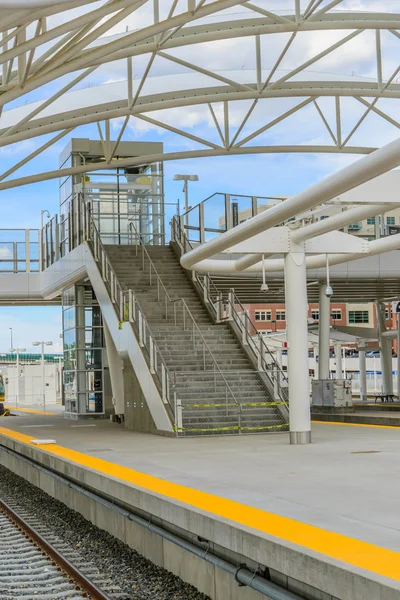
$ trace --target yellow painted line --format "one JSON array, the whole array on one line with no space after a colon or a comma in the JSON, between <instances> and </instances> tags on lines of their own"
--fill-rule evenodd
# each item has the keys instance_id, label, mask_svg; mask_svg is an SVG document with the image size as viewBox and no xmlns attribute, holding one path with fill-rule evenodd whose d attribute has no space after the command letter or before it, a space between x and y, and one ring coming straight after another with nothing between
<instances>
[{"instance_id":1,"label":"yellow painted line","mask_svg":"<svg viewBox=\"0 0 400 600\"><path fill-rule=\"evenodd\" d=\"M400 430L400 426L390 426L382 425L366 424L348 423L340 422L320 421L316 421L312 420L312 423L318 424L329 425L335 425L351 427L367 427L371 428L390 429L395 429Z\"/></svg>"},{"instance_id":2,"label":"yellow painted line","mask_svg":"<svg viewBox=\"0 0 400 600\"><path fill-rule=\"evenodd\" d=\"M3 407L9 410L12 410L25 413L41 415L48 416L57 416L57 413L43 411L31 409L26 409L13 406L5 406Z\"/></svg>"},{"instance_id":3,"label":"yellow painted line","mask_svg":"<svg viewBox=\"0 0 400 600\"><path fill-rule=\"evenodd\" d=\"M218 517L224 518L241 525L321 554L333 559L396 581L400 581L400 553L337 533L269 512L218 496L164 480L150 475L57 445L51 445L39 449L46 454L55 456L150 492L155 493L171 500L180 502ZM24 434L0 427L0 435L27 445L32 446L32 438Z\"/></svg>"}]
</instances>

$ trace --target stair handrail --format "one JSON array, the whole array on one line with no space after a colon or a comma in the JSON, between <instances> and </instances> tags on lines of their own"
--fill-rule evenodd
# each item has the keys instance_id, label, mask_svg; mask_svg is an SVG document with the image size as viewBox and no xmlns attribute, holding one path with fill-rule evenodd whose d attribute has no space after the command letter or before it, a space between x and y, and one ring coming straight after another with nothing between
<instances>
[{"instance_id":1,"label":"stair handrail","mask_svg":"<svg viewBox=\"0 0 400 600\"><path fill-rule=\"evenodd\" d=\"M89 207L87 207L88 235L87 242L92 245L94 258L98 264L103 281L108 284L111 300L121 325L124 322L136 323L138 330L137 338L140 346L147 348L145 341L146 333L150 336L148 352L149 356L149 367L151 374L156 376L160 384L162 400L169 405L173 415L175 432L178 434L181 417L181 409L182 403L177 393L173 376L166 363L158 347L142 309L132 290L123 290L121 285L108 257L105 248ZM161 363L161 380L158 374L157 369L158 356ZM134 307L135 303L140 313L137 320L132 317L137 314ZM173 391L173 397L171 397L171 386ZM128 294L128 300L125 299Z\"/></svg>"},{"instance_id":2,"label":"stair handrail","mask_svg":"<svg viewBox=\"0 0 400 600\"><path fill-rule=\"evenodd\" d=\"M256 358L259 370L262 370L267 376L276 391L283 403L288 404L288 392L283 390L281 383L283 381L288 384L287 376L278 362L271 352L264 339L249 316L242 304L232 289L227 299L228 311L229 316L234 320L238 327L242 336L242 343L248 346L252 351ZM201 276L195 271L192 271L193 282L198 284L204 295L204 299L213 311L217 318L220 318L220 311L216 308L215 303L210 291L213 287L219 304L222 302L221 295L208 273ZM180 218L174 217L172 221L172 238L179 248L182 255L194 248L181 225ZM273 371L269 368L265 358L268 354L273 364ZM236 305L240 307L243 317L242 319L236 309ZM255 333L254 337L249 333L249 329L253 329ZM255 337L258 343L255 343Z\"/></svg>"},{"instance_id":3,"label":"stair handrail","mask_svg":"<svg viewBox=\"0 0 400 600\"><path fill-rule=\"evenodd\" d=\"M230 386L221 369L218 362L206 341L197 323L184 298L180 298L175 300L172 300L149 254L140 234L137 231L132 221L129 226L130 233L138 239L139 243L135 247L140 246L144 257L145 254L150 264L150 273L152 268L157 278L158 284L164 292L166 300L174 305L174 309L175 325L176 323L176 307L178 302L182 302L183 309L189 317L192 323L193 329L196 330L201 341L204 349L206 349L217 371L221 376L226 386L226 387L235 403L239 406L240 404L236 398L234 393ZM204 363L205 361L205 356L203 351Z\"/></svg>"}]
</instances>

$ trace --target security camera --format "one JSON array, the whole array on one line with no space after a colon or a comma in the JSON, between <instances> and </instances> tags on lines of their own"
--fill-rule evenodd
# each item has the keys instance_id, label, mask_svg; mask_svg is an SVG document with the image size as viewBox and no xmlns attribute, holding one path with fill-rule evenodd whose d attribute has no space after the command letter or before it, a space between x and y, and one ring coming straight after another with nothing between
<instances>
[{"instance_id":1,"label":"security camera","mask_svg":"<svg viewBox=\"0 0 400 600\"><path fill-rule=\"evenodd\" d=\"M333 293L333 288L329 285L327 285L325 291L325 296L329 298L333 296L334 292Z\"/></svg>"},{"instance_id":2,"label":"security camera","mask_svg":"<svg viewBox=\"0 0 400 600\"><path fill-rule=\"evenodd\" d=\"M267 284L266 283L262 283L261 288L260 287L261 292L267 293L269 290L269 288Z\"/></svg>"}]
</instances>

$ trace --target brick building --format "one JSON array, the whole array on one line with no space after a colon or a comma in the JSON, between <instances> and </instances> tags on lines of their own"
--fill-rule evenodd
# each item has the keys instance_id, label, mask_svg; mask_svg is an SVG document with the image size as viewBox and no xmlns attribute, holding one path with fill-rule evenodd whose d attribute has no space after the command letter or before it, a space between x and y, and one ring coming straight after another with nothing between
<instances>
[{"instance_id":1,"label":"brick building","mask_svg":"<svg viewBox=\"0 0 400 600\"><path fill-rule=\"evenodd\" d=\"M376 318L375 307L373 303L339 303L331 302L331 325L344 326L356 326L376 328ZM253 304L245 306L251 319L259 332L266 333L282 332L286 330L286 316L284 304ZM387 329L397 329L397 319L396 315L392 313L392 307L391 303L386 303L386 325ZM314 319L315 324L319 322L319 308L318 304L310 304L308 315L310 319ZM394 343L394 349L397 353L397 339ZM371 343L372 346L377 344Z\"/></svg>"}]
</instances>

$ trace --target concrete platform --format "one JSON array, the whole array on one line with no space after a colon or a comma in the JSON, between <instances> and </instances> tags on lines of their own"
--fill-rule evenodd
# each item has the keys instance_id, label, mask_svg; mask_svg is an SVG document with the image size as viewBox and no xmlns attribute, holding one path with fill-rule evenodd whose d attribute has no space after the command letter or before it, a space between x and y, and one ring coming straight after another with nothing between
<instances>
[{"instance_id":1,"label":"concrete platform","mask_svg":"<svg viewBox=\"0 0 400 600\"><path fill-rule=\"evenodd\" d=\"M205 538L212 547L250 564L269 568L273 579L305 598L314 600L400 600L400 545L398 500L400 495L400 481L396 476L400 468L400 431L393 427L376 427L333 424L313 424L313 445L290 447L287 435L174 439L129 432L107 421L69 422L58 416L22 414L0 421L0 444L96 490L188 534ZM212 598L253 600L266 597L245 588L235 588L226 596L226 587L218 591L216 576L193 568L186 573L180 556L180 567L164 555L158 562L189 580ZM0 462L28 477L29 469L7 453L0 451ZM54 438L58 445L37 448L30 443L35 438ZM154 550L142 543L141 551L154 559ZM54 483L46 484L53 495L58 495ZM116 528L123 539L127 535L120 523ZM84 513L87 508L76 504L76 508ZM41 478L30 475L38 486ZM97 522L92 510L87 516Z\"/></svg>"},{"instance_id":2,"label":"concrete platform","mask_svg":"<svg viewBox=\"0 0 400 600\"><path fill-rule=\"evenodd\" d=\"M314 422L321 422L342 423L377 426L400 427L400 410L389 409L385 406L377 405L376 409L372 409L372 407L366 407L363 409L357 409L354 413L336 414L314 414L312 418Z\"/></svg>"}]
</instances>

